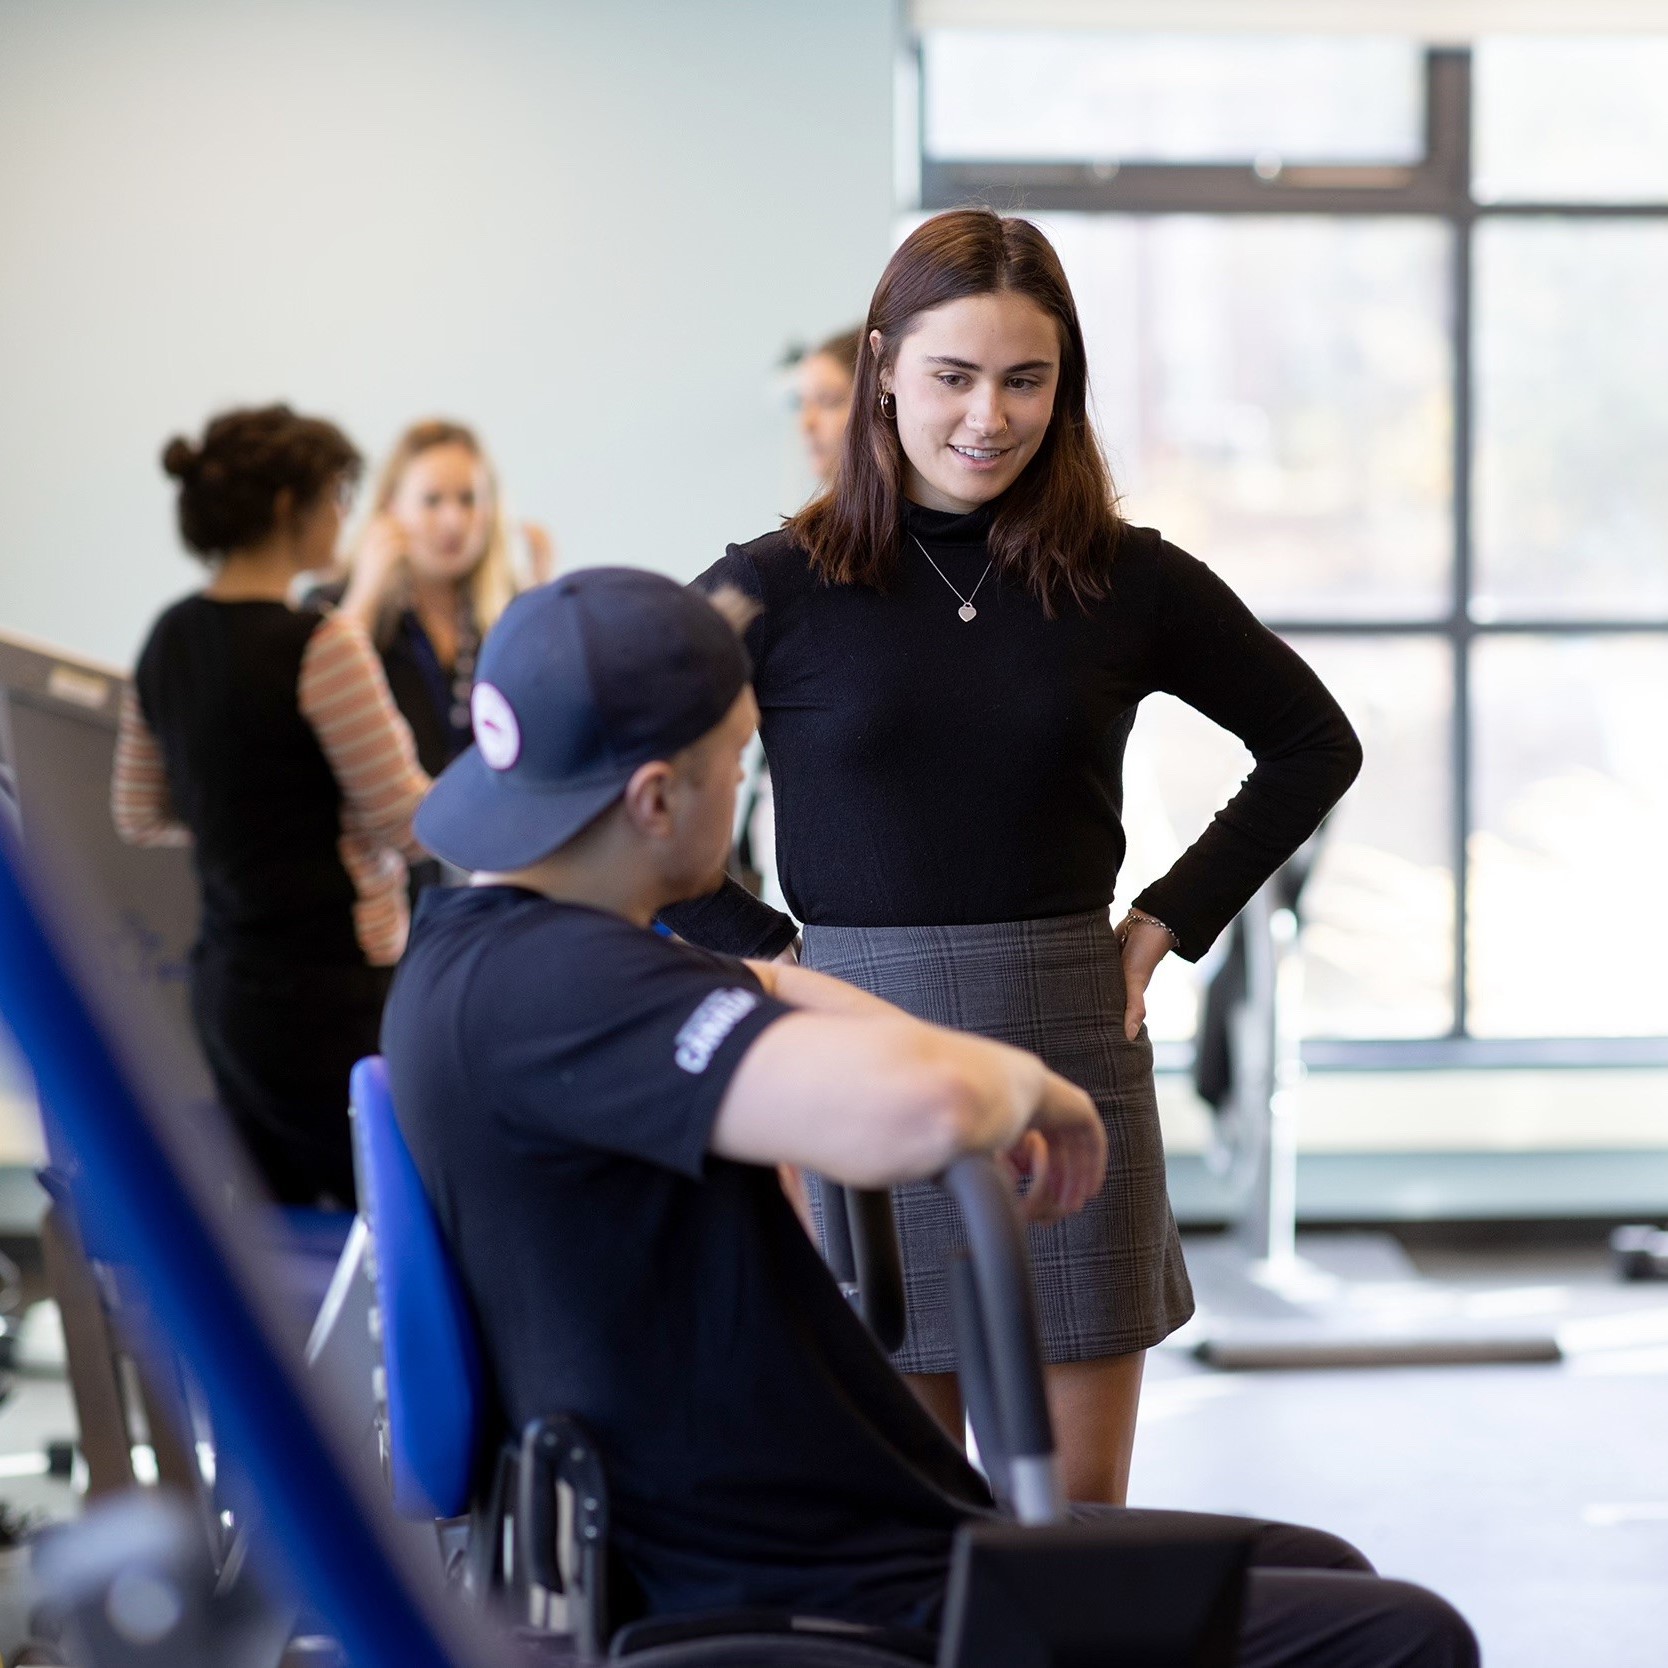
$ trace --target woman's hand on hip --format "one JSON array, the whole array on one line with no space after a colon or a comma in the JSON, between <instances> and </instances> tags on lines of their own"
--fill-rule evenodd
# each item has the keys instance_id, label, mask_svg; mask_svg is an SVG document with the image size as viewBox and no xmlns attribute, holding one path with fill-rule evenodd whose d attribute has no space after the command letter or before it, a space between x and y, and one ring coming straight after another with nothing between
<instances>
[{"instance_id":1,"label":"woman's hand on hip","mask_svg":"<svg viewBox=\"0 0 1668 1668\"><path fill-rule=\"evenodd\" d=\"M1119 928L1126 999L1124 1030L1126 1041L1134 1042L1146 1017L1145 994L1155 969L1173 947L1172 935L1166 927L1143 919L1129 918Z\"/></svg>"}]
</instances>

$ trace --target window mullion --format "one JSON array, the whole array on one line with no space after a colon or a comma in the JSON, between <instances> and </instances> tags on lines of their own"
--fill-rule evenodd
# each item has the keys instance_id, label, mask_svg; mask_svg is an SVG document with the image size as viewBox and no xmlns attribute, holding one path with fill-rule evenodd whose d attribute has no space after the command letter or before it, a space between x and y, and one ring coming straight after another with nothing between
<instances>
[{"instance_id":1,"label":"window mullion","mask_svg":"<svg viewBox=\"0 0 1668 1668\"><path fill-rule=\"evenodd\" d=\"M1453 659L1451 853L1454 884L1453 917L1453 1037L1469 1035L1469 850L1473 819L1471 661L1472 646L1474 409L1473 340L1473 215L1470 194L1472 59L1469 50L1433 51L1428 58L1429 134L1432 157L1439 157L1450 192L1452 384L1452 501L1453 579L1449 625Z\"/></svg>"}]
</instances>

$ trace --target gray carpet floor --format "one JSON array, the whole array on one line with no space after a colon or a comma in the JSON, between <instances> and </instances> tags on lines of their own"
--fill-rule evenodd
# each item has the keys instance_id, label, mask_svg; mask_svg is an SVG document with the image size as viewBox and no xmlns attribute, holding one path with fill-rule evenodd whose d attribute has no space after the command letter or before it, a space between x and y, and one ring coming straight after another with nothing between
<instances>
[{"instance_id":1,"label":"gray carpet floor","mask_svg":"<svg viewBox=\"0 0 1668 1668\"><path fill-rule=\"evenodd\" d=\"M1471 1618L1491 1668L1657 1668L1668 1656L1668 1285L1619 1285L1597 1250L1448 1252L1417 1257L1442 1299L1492 1325L1504 1321L1552 1328L1566 1352L1560 1364L1220 1373L1201 1366L1186 1353L1187 1337L1151 1356L1132 1483L1132 1503L1284 1517L1324 1526L1354 1540L1383 1572L1429 1584Z\"/></svg>"}]
</instances>

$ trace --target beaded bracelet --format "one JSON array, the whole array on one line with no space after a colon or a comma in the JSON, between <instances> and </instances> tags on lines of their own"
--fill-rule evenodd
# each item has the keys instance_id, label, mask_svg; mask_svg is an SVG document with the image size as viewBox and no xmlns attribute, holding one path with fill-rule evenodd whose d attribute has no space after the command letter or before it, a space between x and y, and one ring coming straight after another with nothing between
<instances>
[{"instance_id":1,"label":"beaded bracelet","mask_svg":"<svg viewBox=\"0 0 1668 1668\"><path fill-rule=\"evenodd\" d=\"M1166 933L1171 938L1172 948L1179 949L1180 945L1179 935L1166 923L1154 916L1138 909L1130 908L1116 930L1116 935L1121 948L1127 940L1130 924L1137 921L1157 927Z\"/></svg>"}]
</instances>

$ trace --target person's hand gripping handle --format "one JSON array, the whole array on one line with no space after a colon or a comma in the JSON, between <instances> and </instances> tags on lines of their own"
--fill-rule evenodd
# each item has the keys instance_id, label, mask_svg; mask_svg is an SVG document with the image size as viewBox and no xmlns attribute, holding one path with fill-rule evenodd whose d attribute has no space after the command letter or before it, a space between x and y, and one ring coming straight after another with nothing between
<instances>
[{"instance_id":1,"label":"person's hand gripping handle","mask_svg":"<svg viewBox=\"0 0 1668 1668\"><path fill-rule=\"evenodd\" d=\"M1026 1220L1038 1223L1056 1222L1079 1212L1099 1190L1104 1180L1109 1155L1106 1132L1092 1098L1079 1087L1051 1071L1045 1074L1041 1097L1024 1134L998 1159L1015 1180L1028 1175L1031 1184L1021 1203Z\"/></svg>"}]
</instances>

